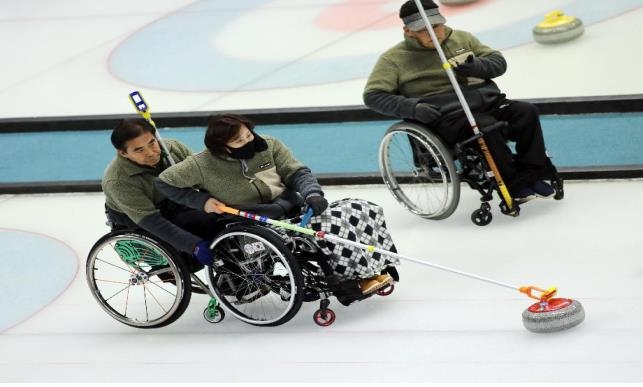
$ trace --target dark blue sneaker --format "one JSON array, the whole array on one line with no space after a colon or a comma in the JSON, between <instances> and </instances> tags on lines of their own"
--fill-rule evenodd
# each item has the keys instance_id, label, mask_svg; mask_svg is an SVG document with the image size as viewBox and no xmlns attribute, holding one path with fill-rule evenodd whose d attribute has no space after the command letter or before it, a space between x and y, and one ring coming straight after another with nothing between
<instances>
[{"instance_id":1,"label":"dark blue sneaker","mask_svg":"<svg viewBox=\"0 0 643 387\"><path fill-rule=\"evenodd\" d=\"M520 189L512 195L514 201L519 204L525 203L538 197L537 193L530 187L525 187Z\"/></svg>"},{"instance_id":2,"label":"dark blue sneaker","mask_svg":"<svg viewBox=\"0 0 643 387\"><path fill-rule=\"evenodd\" d=\"M532 185L532 189L538 197L545 198L549 198L554 196L555 195L555 191L550 185L543 181L538 181Z\"/></svg>"}]
</instances>

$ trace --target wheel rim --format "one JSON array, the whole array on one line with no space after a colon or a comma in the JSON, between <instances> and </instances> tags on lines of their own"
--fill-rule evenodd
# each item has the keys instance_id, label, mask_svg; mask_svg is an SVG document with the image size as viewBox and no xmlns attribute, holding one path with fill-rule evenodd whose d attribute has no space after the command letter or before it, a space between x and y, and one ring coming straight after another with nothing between
<instances>
[{"instance_id":1,"label":"wheel rim","mask_svg":"<svg viewBox=\"0 0 643 387\"><path fill-rule=\"evenodd\" d=\"M471 218L475 225L483 226L486 225L490 223L492 219L492 215L490 211L478 209L473 212Z\"/></svg>"},{"instance_id":2,"label":"wheel rim","mask_svg":"<svg viewBox=\"0 0 643 387\"><path fill-rule=\"evenodd\" d=\"M380 296L386 296L391 295L394 290L394 285L392 284L384 288L378 290L377 293Z\"/></svg>"},{"instance_id":3,"label":"wheel rim","mask_svg":"<svg viewBox=\"0 0 643 387\"><path fill-rule=\"evenodd\" d=\"M185 284L181 278L179 270L174 261L161 249L146 238L134 235L126 235L109 238L94 248L88 257L87 276L94 297L99 303L112 317L125 324L138 327L151 327L161 325L173 316L181 306L181 296L185 290Z\"/></svg>"},{"instance_id":4,"label":"wheel rim","mask_svg":"<svg viewBox=\"0 0 643 387\"><path fill-rule=\"evenodd\" d=\"M217 308L211 308L213 309L207 308L205 309L203 314L206 321L213 323L217 323L221 322L224 318L225 316L225 312L219 307L215 307Z\"/></svg>"},{"instance_id":5,"label":"wheel rim","mask_svg":"<svg viewBox=\"0 0 643 387\"><path fill-rule=\"evenodd\" d=\"M431 219L438 219L449 216L453 211L455 206L451 203L458 197L457 177L454 168L441 156L437 146L429 141L427 136L419 131L409 127L389 131L384 137L380 146L380 168L382 176L390 191L397 200L411 212L420 216ZM414 156L414 147L423 151L419 153L416 151Z\"/></svg>"},{"instance_id":6,"label":"wheel rim","mask_svg":"<svg viewBox=\"0 0 643 387\"><path fill-rule=\"evenodd\" d=\"M328 326L332 324L335 320L335 312L329 309L324 310L326 311L318 310L316 311L314 315L314 319L315 323L321 326Z\"/></svg>"},{"instance_id":7,"label":"wheel rim","mask_svg":"<svg viewBox=\"0 0 643 387\"><path fill-rule=\"evenodd\" d=\"M297 290L293 272L284 254L271 243L264 238L255 234L243 231L237 231L224 234L215 240L210 248L214 250L218 266L209 272L208 278L210 287L225 308L237 318L245 322L256 325L272 325L283 323L295 305Z\"/></svg>"}]
</instances>

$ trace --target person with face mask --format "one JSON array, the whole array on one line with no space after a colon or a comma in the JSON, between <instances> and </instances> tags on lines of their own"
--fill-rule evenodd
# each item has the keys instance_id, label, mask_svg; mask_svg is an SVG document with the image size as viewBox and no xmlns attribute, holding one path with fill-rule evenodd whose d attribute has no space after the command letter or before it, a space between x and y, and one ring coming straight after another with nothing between
<instances>
[{"instance_id":1,"label":"person with face mask","mask_svg":"<svg viewBox=\"0 0 643 387\"><path fill-rule=\"evenodd\" d=\"M303 207L312 208L313 216L310 221L311 228L328 231L337 227L351 230L353 235L362 243L378 245L385 249L394 249L394 245L385 227L381 208L371 203L357 199L343 200L329 204L319 183L309 168L296 159L285 145L274 137L258 135L254 130L254 123L245 117L232 114L224 114L210 118L204 140L206 149L163 171L155 181L157 189L175 202L209 213L221 214L220 204L272 218L298 220ZM397 276L394 266L398 261L380 256L375 258L357 249L347 249L342 246L327 246L324 252L331 256L341 253L331 264L339 280L360 280L359 285L362 293L369 294L392 283L394 279L389 272ZM351 212L365 214L360 220L361 224L349 219Z\"/></svg>"},{"instance_id":2,"label":"person with face mask","mask_svg":"<svg viewBox=\"0 0 643 387\"><path fill-rule=\"evenodd\" d=\"M274 218L283 218L290 214L292 210L304 205L309 205L317 216L329 206L321 188L310 169L294 158L289 149L276 138L259 136L254 131L254 123L244 117L231 114L225 114L220 116L211 117L204 139L206 150L193 156L186 158L181 164L166 171L162 174L158 188L180 202L184 201L191 208L203 209L207 212L222 213L216 205L221 202L242 210L250 211ZM167 185L178 187L191 187L198 186L206 191L199 193L194 193L188 189L180 191L184 194L180 196ZM210 194L219 200L213 199Z\"/></svg>"}]
</instances>

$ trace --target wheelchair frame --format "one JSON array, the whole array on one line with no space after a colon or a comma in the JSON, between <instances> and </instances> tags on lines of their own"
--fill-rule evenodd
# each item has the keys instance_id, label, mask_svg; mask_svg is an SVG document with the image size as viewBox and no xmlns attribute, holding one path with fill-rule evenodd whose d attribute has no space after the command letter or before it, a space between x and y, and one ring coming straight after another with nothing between
<instances>
[{"instance_id":1,"label":"wheelchair frame","mask_svg":"<svg viewBox=\"0 0 643 387\"><path fill-rule=\"evenodd\" d=\"M398 202L411 212L426 219L441 220L451 216L459 204L460 196L460 183L465 182L480 193L482 202L479 209L472 212L471 219L474 224L481 226L489 224L492 219L491 207L489 203L493 198L493 192L496 191L501 201L499 205L502 213L507 215L518 216L520 208L516 202L510 210L499 190L498 184L491 174L485 158L480 151L467 145L485 134L486 129L466 140L456 144L453 150L449 149L437 135L423 125L413 122L402 121L391 126L386 132L380 144L379 153L379 162L381 175L390 192ZM564 197L563 181L558 174L556 169L548 158L549 168L552 172L551 184L555 191L554 199L559 200ZM496 124L489 130L497 130L503 124Z\"/></svg>"},{"instance_id":2,"label":"wheelchair frame","mask_svg":"<svg viewBox=\"0 0 643 387\"><path fill-rule=\"evenodd\" d=\"M312 237L279 233L268 227L245 221L232 221L214 238L210 246L215 254L214 264L205 268L206 284L188 267L188 254L180 254L170 246L139 229L114 230L100 238L91 249L86 262L86 278L92 294L102 308L119 322L136 328L156 328L166 326L177 320L185 311L190 301L192 292L209 294L210 300L202 314L207 321L217 323L223 320L226 311L245 323L260 326L276 326L287 322L295 316L304 302L320 300L320 307L313 313L313 320L320 326L332 325L337 315L329 307L329 297L335 295L344 305L371 296L363 295L347 300L338 295L342 285L333 280L330 268ZM378 291L378 295L389 295L393 289L392 285Z\"/></svg>"}]
</instances>

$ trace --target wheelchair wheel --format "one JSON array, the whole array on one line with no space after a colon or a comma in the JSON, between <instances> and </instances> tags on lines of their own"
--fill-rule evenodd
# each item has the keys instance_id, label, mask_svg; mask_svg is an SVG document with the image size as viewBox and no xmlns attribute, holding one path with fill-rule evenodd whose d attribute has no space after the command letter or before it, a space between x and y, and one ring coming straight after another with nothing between
<instances>
[{"instance_id":1,"label":"wheelchair wheel","mask_svg":"<svg viewBox=\"0 0 643 387\"><path fill-rule=\"evenodd\" d=\"M299 310L303 301L303 275L293 255L286 247L283 239L270 229L257 225L240 224L231 226L216 237L210 246L215 255L214 265L207 270L210 289L217 297L224 308L237 318L249 324L261 326L277 326L290 320Z\"/></svg>"},{"instance_id":2,"label":"wheelchair wheel","mask_svg":"<svg viewBox=\"0 0 643 387\"><path fill-rule=\"evenodd\" d=\"M437 220L449 217L455 210L458 204L460 195L460 182L451 153L443 144L439 138L421 125L405 122L400 122L390 127L385 134L379 149L379 156L380 172L385 183L396 200L411 212L424 218Z\"/></svg>"},{"instance_id":3,"label":"wheelchair wheel","mask_svg":"<svg viewBox=\"0 0 643 387\"><path fill-rule=\"evenodd\" d=\"M121 323L138 328L156 328L165 326L177 320L185 311L191 298L190 283L190 273L183 261L173 258L179 256L174 250L146 236L126 231L118 231L104 235L92 248L86 261L86 279L94 297L106 312Z\"/></svg>"}]
</instances>

